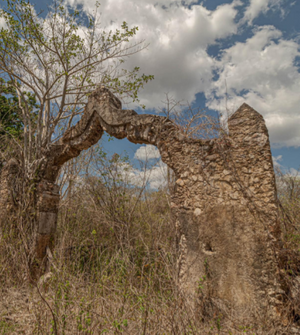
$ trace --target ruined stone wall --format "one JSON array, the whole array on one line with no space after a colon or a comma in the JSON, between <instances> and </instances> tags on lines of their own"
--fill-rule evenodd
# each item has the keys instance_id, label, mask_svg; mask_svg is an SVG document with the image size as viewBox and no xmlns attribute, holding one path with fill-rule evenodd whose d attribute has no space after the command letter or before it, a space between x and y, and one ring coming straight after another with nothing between
<instances>
[{"instance_id":1,"label":"ruined stone wall","mask_svg":"<svg viewBox=\"0 0 300 335\"><path fill-rule=\"evenodd\" d=\"M171 204L178 244L178 277L180 290L188 297L190 302L200 306L201 313L210 316L220 313L233 316L242 324L256 322L259 318L276 319L280 309L283 292L277 281L277 245L280 238L275 182L268 133L263 117L245 103L228 120L229 134L216 139L206 140L193 140L186 138L179 128L167 118L154 115L138 115L134 110L122 110L121 102L103 86L90 95L83 118L57 142L45 149L43 162L40 167L38 193L38 230L37 253L39 260L44 257L53 240L56 226L59 196L55 180L64 163L97 142L105 131L116 138L126 138L134 143L154 144L159 150L163 161L174 170L176 177L176 185ZM7 193L8 186L4 183L0 192Z\"/></svg>"},{"instance_id":2,"label":"ruined stone wall","mask_svg":"<svg viewBox=\"0 0 300 335\"><path fill-rule=\"evenodd\" d=\"M245 103L228 120L229 134L213 140L192 140L184 137L179 128L166 118L150 115L138 115L133 111L121 111L119 102L104 88L97 98L97 110L102 128L117 138L126 138L135 143L149 143L157 146L165 163L174 170L176 177L176 186L171 205L174 219L177 229L179 256L178 261L179 283L183 293L192 301L199 299L201 309L211 315L221 312L228 315L234 313L240 322L262 318L275 318L279 315L283 292L277 280L277 267L276 252L280 236L275 181L268 132L262 116Z\"/></svg>"},{"instance_id":3,"label":"ruined stone wall","mask_svg":"<svg viewBox=\"0 0 300 335\"><path fill-rule=\"evenodd\" d=\"M197 289L208 306L202 306L208 310L211 303L224 312L234 311L239 318L243 315L247 318L270 316L280 310L282 292L276 280L276 246L280 233L276 196L275 179L267 129L263 117L245 103L229 120L229 136L204 142L185 142L177 154L178 160L174 170L177 176L176 189L171 205L177 222L180 252L179 265L179 279L184 293L194 296Z\"/></svg>"}]
</instances>

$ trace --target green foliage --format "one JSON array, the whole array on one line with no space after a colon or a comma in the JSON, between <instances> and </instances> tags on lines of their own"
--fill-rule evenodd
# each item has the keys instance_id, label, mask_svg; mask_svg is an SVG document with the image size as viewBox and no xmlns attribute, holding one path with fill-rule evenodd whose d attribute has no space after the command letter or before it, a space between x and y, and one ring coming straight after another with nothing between
<instances>
[{"instance_id":1,"label":"green foliage","mask_svg":"<svg viewBox=\"0 0 300 335\"><path fill-rule=\"evenodd\" d=\"M19 106L19 100L15 89L11 84L7 83L1 78L0 79L0 127L1 125L0 132L0 136L8 133L15 137L20 137L22 131L23 125L21 119L21 112Z\"/></svg>"},{"instance_id":2,"label":"green foliage","mask_svg":"<svg viewBox=\"0 0 300 335\"><path fill-rule=\"evenodd\" d=\"M100 83L108 87L115 93L125 94L135 101L138 97L138 92L148 81L154 79L152 75L140 74L140 68L136 67L130 71L126 70L117 70L118 66L131 54L138 51L138 44L126 46L137 33L138 27L129 28L127 23L123 22L120 28L113 32L100 29L98 14L99 3L96 4L95 13L86 17L79 11L67 7L62 0L54 1L46 17L42 17L36 13L32 4L23 0L7 0L5 8L0 11L0 18L4 19L7 26L0 29L0 69L15 82L26 86L40 96L46 88L48 97L59 85L63 90L63 83L67 77L67 91L70 92L80 88L86 93L90 92ZM106 68L101 64L109 59L115 59L115 68ZM84 37L82 37L81 27L88 21ZM25 76L30 76L35 79L31 85ZM47 79L47 70L51 76ZM103 69L99 72L99 65Z\"/></svg>"},{"instance_id":3,"label":"green foliage","mask_svg":"<svg viewBox=\"0 0 300 335\"><path fill-rule=\"evenodd\" d=\"M1 83L2 88L0 105L1 111L2 132L18 138L19 142L15 143L15 150L24 162L24 175L35 174L27 167L40 165L34 163L42 157L45 148L63 135L66 130L76 123L82 114L87 102L88 96L100 85L106 86L125 101L138 101L138 93L148 81L152 80L154 76L141 73L140 68L136 67L130 70L123 69L122 65L127 58L145 47L135 39L139 27L129 27L127 23L123 22L118 30L105 31L101 26L98 2L92 14L87 14L69 6L62 0L55 0L50 4L48 13L42 16L36 12L34 7L30 2L22 0L6 0L4 6L0 11L0 20L5 23L0 30L0 59Z\"/></svg>"},{"instance_id":4,"label":"green foliage","mask_svg":"<svg viewBox=\"0 0 300 335\"><path fill-rule=\"evenodd\" d=\"M23 131L24 123L23 125L21 110L19 104L22 104L18 96L17 91L11 81L6 81L2 78L0 78L0 135L8 134L16 138L21 138ZM38 107L37 103L36 98L33 93L27 92L23 92L25 97L32 116L32 122L36 122L36 110Z\"/></svg>"}]
</instances>

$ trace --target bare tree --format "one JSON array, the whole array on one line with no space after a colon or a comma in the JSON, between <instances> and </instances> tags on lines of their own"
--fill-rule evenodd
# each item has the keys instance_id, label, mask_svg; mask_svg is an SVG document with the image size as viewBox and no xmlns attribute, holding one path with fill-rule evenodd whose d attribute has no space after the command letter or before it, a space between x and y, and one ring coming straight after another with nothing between
<instances>
[{"instance_id":1,"label":"bare tree","mask_svg":"<svg viewBox=\"0 0 300 335\"><path fill-rule=\"evenodd\" d=\"M16 216L27 219L18 220L18 231L26 231L26 253L35 254L32 240L36 240L38 258L43 260L47 247L53 244L52 238L47 237L48 228L43 228L42 222L52 222L52 229L56 226L59 194L59 187L54 184L58 176L62 164L72 158L78 156L81 150L89 148L101 138L103 131L98 125L94 127L93 136L85 138L75 147L62 143L62 137L79 120L82 133L90 124L82 117L89 95L100 85L104 85L124 99L133 101L138 100L137 93L154 76L140 75L138 66L130 70L122 69L122 64L128 57L144 48L144 42L134 40L138 27L129 28L125 21L116 31L105 31L100 24L99 3L96 4L94 12L86 15L66 6L62 0L54 0L46 16L37 13L31 3L21 0L7 0L5 8L0 11L0 17L6 24L0 31L0 76L16 93L21 123L21 133L17 141L10 140L9 145L15 147L13 151L15 160L2 169L2 177L11 175L9 169L13 166L13 174L18 165L18 178L20 194L11 195L11 187L2 180L0 187L0 218L9 217L7 210L13 208L6 203L12 201L15 212L23 213ZM51 160L48 153L54 150L67 153L66 159L59 162ZM1 154L8 162L9 155ZM27 262L35 262L32 257ZM35 239L38 230L41 233Z\"/></svg>"},{"instance_id":2,"label":"bare tree","mask_svg":"<svg viewBox=\"0 0 300 335\"><path fill-rule=\"evenodd\" d=\"M22 118L24 134L23 138L22 155L25 175L31 178L39 165L43 150L48 147L50 143L54 142L76 121L76 117L81 114L87 101L87 97L99 84L103 84L119 95L126 96L134 100L137 99L137 92L144 84L154 76L139 75L139 67L135 68L131 71L123 70L119 67L127 57L139 51L144 47L143 42L128 43L136 34L138 27L129 28L125 21L119 30L106 32L100 27L99 3L95 7L94 14L82 17L79 12L66 7L61 0L55 0L44 18L37 14L31 4L21 0L7 1L6 9L1 10L0 16L5 22L6 26L1 29L0 56L0 66L1 76L11 83L17 91ZM30 105L30 99L34 96L38 105L33 111ZM89 22L86 26L81 24L84 18Z\"/></svg>"},{"instance_id":3,"label":"bare tree","mask_svg":"<svg viewBox=\"0 0 300 335\"><path fill-rule=\"evenodd\" d=\"M197 107L193 107L191 103L183 100L177 100L168 94L170 93L165 93L165 100L162 101L164 107L158 108L159 112L175 123L179 128L185 137L189 138L198 139L202 139L213 138L218 136L221 128L219 117L216 115L210 114L204 109Z\"/></svg>"}]
</instances>

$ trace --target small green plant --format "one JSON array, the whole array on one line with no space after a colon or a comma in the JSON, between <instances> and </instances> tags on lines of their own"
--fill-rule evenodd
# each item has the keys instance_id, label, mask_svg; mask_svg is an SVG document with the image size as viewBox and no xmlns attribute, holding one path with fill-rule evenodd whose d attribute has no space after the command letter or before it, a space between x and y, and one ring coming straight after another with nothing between
<instances>
[{"instance_id":1,"label":"small green plant","mask_svg":"<svg viewBox=\"0 0 300 335\"><path fill-rule=\"evenodd\" d=\"M222 317L223 317L221 313L216 319L216 326L218 330L218 332L220 332L222 327L221 324Z\"/></svg>"},{"instance_id":2,"label":"small green plant","mask_svg":"<svg viewBox=\"0 0 300 335\"><path fill-rule=\"evenodd\" d=\"M126 327L128 327L128 320L126 319L121 321L117 320L114 320L113 322L113 326L117 331L122 333L123 332L124 332Z\"/></svg>"},{"instance_id":3,"label":"small green plant","mask_svg":"<svg viewBox=\"0 0 300 335\"><path fill-rule=\"evenodd\" d=\"M251 331L253 327L254 326L239 326L239 329L244 333L246 333L251 332ZM253 335L255 335L254 332Z\"/></svg>"},{"instance_id":4,"label":"small green plant","mask_svg":"<svg viewBox=\"0 0 300 335\"><path fill-rule=\"evenodd\" d=\"M4 320L0 320L0 334L2 335L11 334L15 329L14 325L11 324Z\"/></svg>"},{"instance_id":5,"label":"small green plant","mask_svg":"<svg viewBox=\"0 0 300 335\"><path fill-rule=\"evenodd\" d=\"M204 286L204 284L207 278L205 274L204 276L199 279L198 282L198 287L197 285L198 290L203 290Z\"/></svg>"},{"instance_id":6,"label":"small green plant","mask_svg":"<svg viewBox=\"0 0 300 335\"><path fill-rule=\"evenodd\" d=\"M85 334L91 334L92 332L91 328L92 320L90 312L91 305L85 303L85 299L83 297L80 302L79 308L79 312L77 318L76 316L77 324L77 328L79 332L83 332Z\"/></svg>"}]
</instances>

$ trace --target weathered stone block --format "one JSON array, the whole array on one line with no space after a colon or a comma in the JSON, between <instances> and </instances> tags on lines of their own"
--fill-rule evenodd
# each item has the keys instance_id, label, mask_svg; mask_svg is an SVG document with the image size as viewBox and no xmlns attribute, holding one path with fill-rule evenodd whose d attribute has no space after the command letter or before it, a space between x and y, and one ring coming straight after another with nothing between
<instances>
[{"instance_id":1,"label":"weathered stone block","mask_svg":"<svg viewBox=\"0 0 300 335\"><path fill-rule=\"evenodd\" d=\"M57 214L58 213L46 212L40 212L38 215L38 225L39 223L38 230L39 234L54 234L56 230Z\"/></svg>"}]
</instances>

